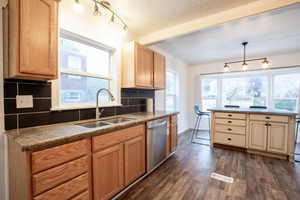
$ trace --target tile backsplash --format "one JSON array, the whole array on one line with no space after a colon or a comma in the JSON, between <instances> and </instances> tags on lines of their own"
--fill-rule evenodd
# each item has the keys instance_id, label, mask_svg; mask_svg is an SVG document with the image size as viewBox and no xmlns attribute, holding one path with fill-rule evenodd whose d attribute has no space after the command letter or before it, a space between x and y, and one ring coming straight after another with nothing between
<instances>
[{"instance_id":1,"label":"tile backsplash","mask_svg":"<svg viewBox=\"0 0 300 200\"><path fill-rule=\"evenodd\" d=\"M31 81L9 79L4 81L4 100L5 122L5 129L7 130L45 125L89 119L95 118L95 109L81 109L58 111L50 111L51 107L51 82ZM122 114L127 114L137 112L145 112L147 107L147 98L155 98L154 90L132 89L121 89L121 100L122 106L114 107L105 107L102 117L112 116ZM16 109L16 95L33 95L33 108Z\"/></svg>"}]
</instances>

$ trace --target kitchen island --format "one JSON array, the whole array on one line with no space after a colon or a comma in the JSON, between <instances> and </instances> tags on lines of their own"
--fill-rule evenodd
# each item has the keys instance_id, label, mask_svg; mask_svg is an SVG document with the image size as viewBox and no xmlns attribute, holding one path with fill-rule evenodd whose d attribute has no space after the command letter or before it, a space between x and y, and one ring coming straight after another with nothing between
<instances>
[{"instance_id":1,"label":"kitchen island","mask_svg":"<svg viewBox=\"0 0 300 200\"><path fill-rule=\"evenodd\" d=\"M235 147L232 149L237 149L252 153L286 159L292 161L294 160L296 124L295 120L297 113L273 109L241 108L213 108L208 110L211 111L211 144L215 147Z\"/></svg>"}]
</instances>

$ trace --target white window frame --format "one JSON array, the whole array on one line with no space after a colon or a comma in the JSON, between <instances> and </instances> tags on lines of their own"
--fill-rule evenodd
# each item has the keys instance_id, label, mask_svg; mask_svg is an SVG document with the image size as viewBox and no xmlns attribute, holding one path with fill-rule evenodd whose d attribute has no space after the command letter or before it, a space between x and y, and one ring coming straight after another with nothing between
<instances>
[{"instance_id":1,"label":"white window frame","mask_svg":"<svg viewBox=\"0 0 300 200\"><path fill-rule=\"evenodd\" d=\"M119 76L116 61L117 57L116 53L116 49L110 47L102 44L98 42L69 31L62 29L60 31L60 37L75 41L86 45L100 49L106 51L110 53L110 64L109 75L107 76L85 72L79 72L66 69L61 69L59 61L58 72L58 79L52 81L52 106L51 110L64 110L88 108L96 108L96 103L76 103L60 104L60 79L61 73L66 73L66 74L83 76L88 77L99 78L109 80L109 88L115 97L115 101L103 103L104 102L99 102L99 107L120 106L120 93ZM59 47L60 49L60 44Z\"/></svg>"},{"instance_id":2,"label":"white window frame","mask_svg":"<svg viewBox=\"0 0 300 200\"><path fill-rule=\"evenodd\" d=\"M174 110L171 111L178 111L179 109L179 88L178 86L179 82L178 78L178 74L175 70L169 69L167 69L167 71L166 75L168 72L174 74L175 76L175 92L174 94L170 94L166 91L168 90L166 88L165 103L167 108L167 106L166 101L168 96L169 96L173 97L175 105Z\"/></svg>"},{"instance_id":3,"label":"white window frame","mask_svg":"<svg viewBox=\"0 0 300 200\"><path fill-rule=\"evenodd\" d=\"M217 93L217 107L222 107L223 96L222 93L222 86L223 82L222 79L229 78L234 78L260 76L266 76L268 79L268 89L267 93L268 93L266 101L266 106L273 109L275 108L274 103L273 91L274 85L274 76L279 75L291 74L296 73L300 73L300 66L294 66L296 67L275 68L267 70L258 70L249 72L242 72L222 73L216 74L200 75L200 84L202 84L202 79L217 79L218 83L217 88L218 86ZM297 100L296 107L297 105L295 113L296 112L300 112L300 96L299 96ZM202 110L203 108L202 94L201 94L199 100L198 98L198 102L202 102L200 104ZM201 93L202 93L202 87L200 87ZM299 90L299 95L300 95L300 91Z\"/></svg>"}]
</instances>

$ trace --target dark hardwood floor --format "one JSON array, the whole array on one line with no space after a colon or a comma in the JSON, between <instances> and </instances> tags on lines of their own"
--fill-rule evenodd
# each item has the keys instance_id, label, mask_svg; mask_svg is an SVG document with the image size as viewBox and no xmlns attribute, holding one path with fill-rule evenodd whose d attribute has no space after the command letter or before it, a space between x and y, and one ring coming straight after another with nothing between
<instances>
[{"instance_id":1,"label":"dark hardwood floor","mask_svg":"<svg viewBox=\"0 0 300 200\"><path fill-rule=\"evenodd\" d=\"M175 155L173 156L159 168L129 191L122 199L146 200L150 199L161 200L169 199L174 200L199 200L203 199L214 200L240 200L271 199L286 200L284 199L300 200L300 163L293 164L286 161L226 150L218 149L212 149L207 146L190 143L189 133L179 136L179 146ZM210 178L211 172L214 172L234 178L234 183L227 183Z\"/></svg>"}]
</instances>

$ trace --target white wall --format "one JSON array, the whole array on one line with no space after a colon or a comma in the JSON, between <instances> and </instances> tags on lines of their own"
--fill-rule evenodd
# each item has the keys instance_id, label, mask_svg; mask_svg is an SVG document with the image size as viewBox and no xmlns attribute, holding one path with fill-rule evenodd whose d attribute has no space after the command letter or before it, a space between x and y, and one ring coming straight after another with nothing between
<instances>
[{"instance_id":1,"label":"white wall","mask_svg":"<svg viewBox=\"0 0 300 200\"><path fill-rule=\"evenodd\" d=\"M167 69L170 69L174 71L178 74L178 90L179 88L178 108L180 113L178 117L178 128L179 133L181 133L185 131L189 128L188 117L189 116L187 103L188 101L188 84L187 86L188 80L188 65L182 61L176 58L172 55L165 51L159 48L154 45L153 45L149 47L155 51L165 56L166 56L166 65ZM155 94L155 107L156 111L165 110L165 92L166 91L162 90L160 91L156 91Z\"/></svg>"},{"instance_id":2,"label":"white wall","mask_svg":"<svg viewBox=\"0 0 300 200\"><path fill-rule=\"evenodd\" d=\"M210 63L189 66L188 72L189 80L188 78L189 94L188 92L189 100L188 105L190 105L188 109L190 114L191 113L188 117L190 122L189 127L194 127L195 117L192 106L196 104L200 104L200 92L199 75L203 74L223 72L224 62L226 61L222 61L218 62ZM270 55L272 56L265 55L271 63L270 68L286 67L295 66L300 66L300 52L294 52L292 53L276 55ZM232 71L236 71L241 69L241 65L232 65ZM203 123L200 129L207 129L207 122L203 120ZM255 66L249 66L249 68L254 69L261 69L259 64Z\"/></svg>"},{"instance_id":3,"label":"white wall","mask_svg":"<svg viewBox=\"0 0 300 200\"><path fill-rule=\"evenodd\" d=\"M7 144L6 137L3 133L4 129L4 118L3 97L3 37L2 16L2 6L4 5L4 1L0 1L0 199L3 200L8 200L8 177L7 156Z\"/></svg>"}]
</instances>

